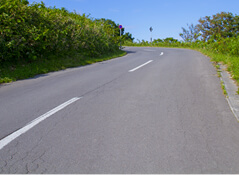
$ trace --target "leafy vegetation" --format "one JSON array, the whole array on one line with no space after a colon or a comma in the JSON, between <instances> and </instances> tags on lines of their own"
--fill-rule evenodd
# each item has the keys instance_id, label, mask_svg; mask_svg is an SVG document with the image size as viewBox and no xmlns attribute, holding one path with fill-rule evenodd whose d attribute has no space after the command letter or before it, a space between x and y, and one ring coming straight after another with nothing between
<instances>
[{"instance_id":1,"label":"leafy vegetation","mask_svg":"<svg viewBox=\"0 0 239 175\"><path fill-rule=\"evenodd\" d=\"M81 15L74 12L69 12L64 8L58 9L54 7L50 8L46 7L44 3L35 3L31 4L26 0L1 0L0 5L0 83L29 77L39 73L43 73L54 70L59 70L61 66L62 68L69 66L67 65L62 65L62 59L66 59L64 64L73 61L68 55L80 57L82 64L85 64L88 60L92 61L92 58L99 58L103 57L107 54L112 54L119 53L119 46L120 40L133 40L132 36L128 32L120 38L119 34L119 30L116 23L110 20L100 19L94 19L87 16L85 14ZM46 65L45 63L49 64L54 60L53 68L44 68L39 72L39 66L33 66L40 64ZM21 67L28 70L24 72L19 72ZM31 69L37 69L33 71L28 71ZM81 64L74 64L74 66L79 65ZM15 75L15 77L9 75ZM69 63L72 67L73 65ZM24 76L20 74L25 74Z\"/></svg>"},{"instance_id":2,"label":"leafy vegetation","mask_svg":"<svg viewBox=\"0 0 239 175\"><path fill-rule=\"evenodd\" d=\"M151 46L156 47L183 47L183 43L178 41L178 40L171 37L163 39L156 39L152 41L154 42L150 42L143 40L142 41L138 40L138 42L133 42L129 40L124 41L124 45L129 46L148 46L153 47Z\"/></svg>"},{"instance_id":3,"label":"leafy vegetation","mask_svg":"<svg viewBox=\"0 0 239 175\"><path fill-rule=\"evenodd\" d=\"M63 55L57 55L59 56L52 55L48 57L48 59L41 60L37 60L33 62L25 64L21 63L16 63L13 65L9 63L10 64L5 64L1 69L1 74L4 78L0 78L0 83L6 83L21 79L25 79L39 74L43 74L54 71L62 70L67 68L81 66L94 63L103 61L122 56L126 54L127 53L121 50L116 51L118 52L110 53L106 53L100 56L96 57L92 57L83 55L79 53L73 52L64 53Z\"/></svg>"},{"instance_id":4,"label":"leafy vegetation","mask_svg":"<svg viewBox=\"0 0 239 175\"><path fill-rule=\"evenodd\" d=\"M221 81L221 85L223 92L223 93L226 97L228 94L227 92L223 81Z\"/></svg>"}]
</instances>

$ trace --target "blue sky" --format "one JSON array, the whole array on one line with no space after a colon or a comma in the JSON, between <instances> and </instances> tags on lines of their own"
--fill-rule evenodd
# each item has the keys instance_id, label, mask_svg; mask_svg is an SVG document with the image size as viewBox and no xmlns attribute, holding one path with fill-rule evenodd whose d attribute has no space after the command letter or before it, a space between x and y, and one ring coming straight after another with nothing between
<instances>
[{"instance_id":1,"label":"blue sky","mask_svg":"<svg viewBox=\"0 0 239 175\"><path fill-rule=\"evenodd\" d=\"M239 0L29 0L30 3L43 1L48 6L55 6L58 8L64 7L70 11L75 11L80 14L84 13L94 18L103 18L110 19L121 25L125 28L125 32L130 32L135 39L135 41L143 39L149 41L150 39L150 33L149 29L151 25L153 29L152 35L153 39L171 37L181 40L179 33L182 32L181 27L185 27L190 23L197 24L200 17L209 16L224 11L239 15Z\"/></svg>"}]
</instances>

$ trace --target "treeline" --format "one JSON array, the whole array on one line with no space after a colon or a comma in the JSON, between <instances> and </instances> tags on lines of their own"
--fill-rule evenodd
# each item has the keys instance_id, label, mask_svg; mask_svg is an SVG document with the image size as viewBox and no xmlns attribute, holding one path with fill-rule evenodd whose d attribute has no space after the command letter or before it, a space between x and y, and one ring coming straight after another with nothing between
<instances>
[{"instance_id":1,"label":"treeline","mask_svg":"<svg viewBox=\"0 0 239 175\"><path fill-rule=\"evenodd\" d=\"M200 18L197 25L188 25L188 29L182 28L183 32L179 34L183 38L184 42L188 45L191 45L191 47L198 47L206 49L216 53L227 54L234 56L238 56L239 54L239 16L231 13L221 12L211 16L207 16L203 18Z\"/></svg>"},{"instance_id":2,"label":"treeline","mask_svg":"<svg viewBox=\"0 0 239 175\"><path fill-rule=\"evenodd\" d=\"M35 3L31 4L26 0L0 0L0 7L0 63L6 62L23 61L31 62L40 59L46 59L49 54L60 54L68 52L79 52L91 56L99 56L105 53L118 51L120 40L118 27L113 21L104 19L93 19L88 16L78 14L74 12L69 12L64 8L58 9L54 7L46 7L44 3ZM127 33L121 38L125 40L133 40L132 35Z\"/></svg>"},{"instance_id":3,"label":"treeline","mask_svg":"<svg viewBox=\"0 0 239 175\"><path fill-rule=\"evenodd\" d=\"M187 47L194 48L202 48L218 53L234 55L239 55L239 16L231 13L222 12L211 16L207 16L200 18L197 25L187 25L187 28L182 27L182 33L178 34L182 37L183 41L179 41L171 37L164 39L156 39L152 42L144 41L144 40L136 42L125 42L125 45L136 46L151 46L178 47L189 48Z\"/></svg>"},{"instance_id":4,"label":"treeline","mask_svg":"<svg viewBox=\"0 0 239 175\"><path fill-rule=\"evenodd\" d=\"M183 40L187 42L191 42L199 40L206 41L215 41L220 40L223 38L228 38L237 37L239 34L239 16L233 14L229 12L221 12L211 16L206 16L202 18L200 18L197 25L190 24L192 25L188 25L188 29L182 28L183 32L179 34L183 39Z\"/></svg>"},{"instance_id":5,"label":"treeline","mask_svg":"<svg viewBox=\"0 0 239 175\"><path fill-rule=\"evenodd\" d=\"M124 45L129 46L147 46L164 47L176 47L181 45L183 43L179 41L178 40L173 38L174 37L167 37L169 38L161 39L155 39L151 42L143 40L138 40L138 42L132 42L129 40L124 41Z\"/></svg>"}]
</instances>

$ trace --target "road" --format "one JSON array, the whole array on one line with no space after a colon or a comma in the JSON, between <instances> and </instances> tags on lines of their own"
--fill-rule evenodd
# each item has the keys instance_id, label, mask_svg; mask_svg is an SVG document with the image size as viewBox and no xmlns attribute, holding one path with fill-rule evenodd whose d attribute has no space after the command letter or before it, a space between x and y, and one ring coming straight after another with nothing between
<instances>
[{"instance_id":1,"label":"road","mask_svg":"<svg viewBox=\"0 0 239 175\"><path fill-rule=\"evenodd\" d=\"M215 69L209 59L198 52L184 49L156 48L142 48L126 47L127 55L123 57L82 67L74 68L39 76L31 79L19 81L9 84L0 86L0 173L239 173L239 125L230 108L222 92L220 82Z\"/></svg>"}]
</instances>

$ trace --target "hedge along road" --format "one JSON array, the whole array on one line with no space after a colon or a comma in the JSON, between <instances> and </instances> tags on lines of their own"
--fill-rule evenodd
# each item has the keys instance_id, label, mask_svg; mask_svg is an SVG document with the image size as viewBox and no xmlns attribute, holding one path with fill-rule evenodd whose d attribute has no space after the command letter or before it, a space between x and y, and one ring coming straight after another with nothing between
<instances>
[{"instance_id":1,"label":"hedge along road","mask_svg":"<svg viewBox=\"0 0 239 175\"><path fill-rule=\"evenodd\" d=\"M31 79L14 82L0 87L0 139L0 173L239 173L239 126L222 92L219 79L216 71L207 57L195 51L183 49L151 48L142 48L126 47L128 54L123 57L91 65L47 74Z\"/></svg>"}]
</instances>

